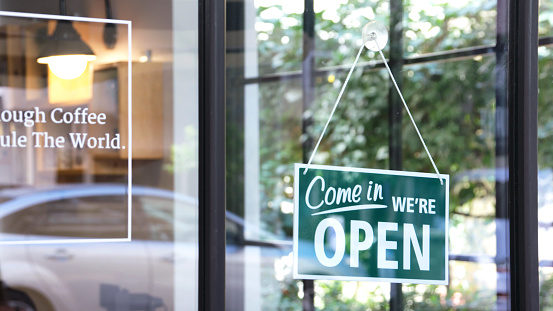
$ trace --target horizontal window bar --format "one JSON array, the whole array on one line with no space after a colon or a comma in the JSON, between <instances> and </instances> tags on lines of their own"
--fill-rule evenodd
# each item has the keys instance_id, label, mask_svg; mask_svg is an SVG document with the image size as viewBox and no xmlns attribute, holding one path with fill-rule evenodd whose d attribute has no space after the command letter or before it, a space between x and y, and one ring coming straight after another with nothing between
<instances>
[{"instance_id":1,"label":"horizontal window bar","mask_svg":"<svg viewBox=\"0 0 553 311\"><path fill-rule=\"evenodd\" d=\"M411 65L435 62L465 59L481 55L486 55L495 53L495 46L488 45L459 49L451 50L425 54L404 59L404 65ZM302 75L302 71L290 71L292 72L274 73L252 78L246 78L243 84L249 84L264 83L300 79ZM335 66L316 69L315 76L325 76L331 73L339 73L350 69L350 64L345 65ZM383 61L370 61L358 63L357 68L361 68L365 71L375 70L385 68ZM553 37L543 37L539 39L539 46L553 45Z\"/></svg>"}]
</instances>

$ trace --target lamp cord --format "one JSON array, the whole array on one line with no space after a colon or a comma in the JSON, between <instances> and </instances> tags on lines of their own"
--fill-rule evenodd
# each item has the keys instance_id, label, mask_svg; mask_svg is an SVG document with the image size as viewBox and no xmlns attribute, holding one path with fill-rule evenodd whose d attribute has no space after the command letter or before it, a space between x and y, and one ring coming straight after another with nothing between
<instances>
[{"instance_id":1,"label":"lamp cord","mask_svg":"<svg viewBox=\"0 0 553 311\"><path fill-rule=\"evenodd\" d=\"M104 27L103 36L104 43L107 48L112 50L115 46L117 42L117 28L115 24L111 23L106 23ZM105 0L104 2L105 4L106 19L113 19L113 14L112 7L110 1L111 0Z\"/></svg>"},{"instance_id":2,"label":"lamp cord","mask_svg":"<svg viewBox=\"0 0 553 311\"><path fill-rule=\"evenodd\" d=\"M60 15L67 15L66 6L66 1L64 0L60 0L59 3Z\"/></svg>"},{"instance_id":3,"label":"lamp cord","mask_svg":"<svg viewBox=\"0 0 553 311\"><path fill-rule=\"evenodd\" d=\"M111 7L110 0L105 0L105 4L106 16L107 19L112 19L113 17L112 9ZM60 15L67 15L66 4L66 0L60 0L59 3L59 7Z\"/></svg>"},{"instance_id":4,"label":"lamp cord","mask_svg":"<svg viewBox=\"0 0 553 311\"><path fill-rule=\"evenodd\" d=\"M112 9L111 7L110 0L105 0L105 4L106 18L109 19L113 19Z\"/></svg>"}]
</instances>

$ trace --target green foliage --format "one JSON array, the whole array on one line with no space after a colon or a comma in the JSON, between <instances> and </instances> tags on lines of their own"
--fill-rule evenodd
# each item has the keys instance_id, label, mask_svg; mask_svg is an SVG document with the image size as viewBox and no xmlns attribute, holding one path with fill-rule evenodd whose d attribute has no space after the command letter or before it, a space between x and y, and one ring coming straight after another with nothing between
<instances>
[{"instance_id":1,"label":"green foliage","mask_svg":"<svg viewBox=\"0 0 553 311\"><path fill-rule=\"evenodd\" d=\"M538 18L539 22L538 34L541 36L550 36L553 29L552 24L553 26L553 2L545 0L541 0L539 3L539 14Z\"/></svg>"},{"instance_id":2,"label":"green foliage","mask_svg":"<svg viewBox=\"0 0 553 311\"><path fill-rule=\"evenodd\" d=\"M553 278L550 273L549 275L545 276L546 278L542 283L540 289L539 298L540 296L539 303L540 301L539 306L540 310L545 311L552 311L553 309Z\"/></svg>"},{"instance_id":3,"label":"green foliage","mask_svg":"<svg viewBox=\"0 0 553 311\"><path fill-rule=\"evenodd\" d=\"M293 163L302 161L302 152L300 139L302 135L301 122L301 87L293 83L280 83L276 84L260 84L260 135L262 139L260 145L260 185L261 189L260 198L262 206L261 211L261 218L267 229L282 236L292 236L292 214L283 214L280 207L283 202L292 203L292 193L287 193L286 189L292 187L292 179Z\"/></svg>"},{"instance_id":4,"label":"green foliage","mask_svg":"<svg viewBox=\"0 0 553 311\"><path fill-rule=\"evenodd\" d=\"M182 143L173 145L171 149L171 160L169 163L165 164L164 169L170 172L176 172L183 173L191 170L197 168L198 164L197 156L198 144L198 136L196 128L193 126L188 126L184 128L183 141Z\"/></svg>"},{"instance_id":5,"label":"green foliage","mask_svg":"<svg viewBox=\"0 0 553 311\"><path fill-rule=\"evenodd\" d=\"M402 90L416 122L440 171L459 178L466 184L465 172L494 167L495 77L494 73L495 59L492 55L477 58L404 67ZM282 202L291 202L293 196L285 191L294 183L290 178L294 162L301 162L308 150L302 150L302 142L307 139L316 140L320 134L346 76L346 72L336 72L316 78L316 98L312 107L303 111L301 79L260 85L260 110L261 202L262 220L270 231L282 235L291 236L292 215L281 213L280 206ZM388 165L388 104L389 78L385 70L375 71L365 67L355 71L315 158L314 163L387 169ZM404 41L405 55L419 54L478 45L493 44L495 39L495 1L470 2L463 8L436 2L424 4L414 0L405 2L404 22L406 27ZM361 27L372 18L388 24L388 0L350 0L327 10L316 12L316 66L321 67L352 64L361 39ZM259 7L257 22L263 25L258 33L259 71L264 74L301 69L302 49L302 14L285 14L282 6L276 5L269 7ZM405 170L433 172L433 168L407 115L403 112L403 164ZM474 199L494 196L494 189L485 180L471 180L467 188L459 188L451 197L450 212ZM364 52L361 62L379 60L375 52ZM311 117L312 124L303 130L302 120Z\"/></svg>"},{"instance_id":6,"label":"green foliage","mask_svg":"<svg viewBox=\"0 0 553 311\"><path fill-rule=\"evenodd\" d=\"M539 56L539 69L538 84L539 88L538 109L538 164L540 169L549 168L553 167L553 144L550 142L553 135L553 112L552 98L553 100L553 89L551 84L553 72L553 64L551 61L552 51L550 47L541 47L538 54Z\"/></svg>"},{"instance_id":7,"label":"green foliage","mask_svg":"<svg viewBox=\"0 0 553 311\"><path fill-rule=\"evenodd\" d=\"M360 287L361 282L356 282L356 288L351 296L345 295L344 282L336 281L317 281L315 292L317 293L317 297L315 303L317 310L334 311L363 311L367 310L378 311L384 311L388 309L388 305L387 300L382 290L378 287L364 302L356 298L358 291L362 290Z\"/></svg>"},{"instance_id":8,"label":"green foliage","mask_svg":"<svg viewBox=\"0 0 553 311\"><path fill-rule=\"evenodd\" d=\"M444 286L428 285L416 285L410 284L403 286L404 304L404 311L419 311L462 310L494 310L496 301L495 296L495 292L484 291L474 285L467 288L460 286L455 287L451 286L444 288ZM423 291L418 290L419 286L423 288Z\"/></svg>"}]
</instances>

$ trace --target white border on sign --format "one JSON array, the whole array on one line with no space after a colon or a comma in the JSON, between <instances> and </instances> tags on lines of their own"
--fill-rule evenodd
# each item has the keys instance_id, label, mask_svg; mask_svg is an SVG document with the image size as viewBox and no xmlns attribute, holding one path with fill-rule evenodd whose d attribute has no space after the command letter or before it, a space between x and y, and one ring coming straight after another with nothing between
<instances>
[{"instance_id":1,"label":"white border on sign","mask_svg":"<svg viewBox=\"0 0 553 311\"><path fill-rule=\"evenodd\" d=\"M127 25L128 31L128 111L128 141L127 145L128 155L128 174L127 191L128 195L127 199L128 205L128 225L127 238L120 238L80 239L76 238L72 239L33 240L19 241L0 241L0 245L58 244L77 243L94 243L117 242L127 242L131 241L132 235L132 22L128 20L107 19L71 16L57 15L1 11L0 16L43 19L72 21L96 23L106 23Z\"/></svg>"},{"instance_id":2,"label":"white border on sign","mask_svg":"<svg viewBox=\"0 0 553 311\"><path fill-rule=\"evenodd\" d=\"M354 281L369 281L380 282L405 283L443 285L448 285L449 267L449 239L448 235L449 231L449 175L445 174L426 173L403 171L374 169L320 165L294 163L294 205L293 236L293 279L323 280ZM336 171L368 173L386 175L407 176L429 178L440 180L440 178L445 180L444 188L446 187L445 210L445 280L428 280L393 278L365 277L338 276L298 274L298 246L299 214L298 212L299 204L299 179L300 171L307 167L308 169L331 170Z\"/></svg>"}]
</instances>

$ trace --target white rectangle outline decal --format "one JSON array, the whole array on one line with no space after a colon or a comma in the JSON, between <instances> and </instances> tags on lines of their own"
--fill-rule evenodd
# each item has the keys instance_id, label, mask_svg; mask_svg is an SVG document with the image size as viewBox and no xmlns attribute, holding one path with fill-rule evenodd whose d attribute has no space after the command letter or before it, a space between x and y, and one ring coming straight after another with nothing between
<instances>
[{"instance_id":1,"label":"white rectangle outline decal","mask_svg":"<svg viewBox=\"0 0 553 311\"><path fill-rule=\"evenodd\" d=\"M445 208L445 279L441 280L413 279L391 278L365 277L337 276L298 274L298 246L299 214L298 212L299 204L299 178L300 170L308 166L306 164L294 163L294 205L293 236L293 279L323 280L352 281L366 281L381 282L404 283L443 285L449 285L449 267L449 196L449 175L445 174L426 173L402 171L374 169L320 165L309 165L309 169L330 170L336 171L368 173L386 175L407 176L437 179L444 178L446 190Z\"/></svg>"},{"instance_id":2,"label":"white rectangle outline decal","mask_svg":"<svg viewBox=\"0 0 553 311\"><path fill-rule=\"evenodd\" d=\"M73 239L34 240L18 241L0 241L0 245L20 245L43 244L93 243L120 242L130 242L132 238L132 22L128 20L107 19L57 15L14 12L4 11L0 11L0 16L43 19L76 21L81 22L118 24L127 25L128 31L128 112L128 141L127 145L128 155L128 172L127 193L128 211L127 238L102 238L98 239L94 238L86 239L88 238L81 239L77 238Z\"/></svg>"}]
</instances>

